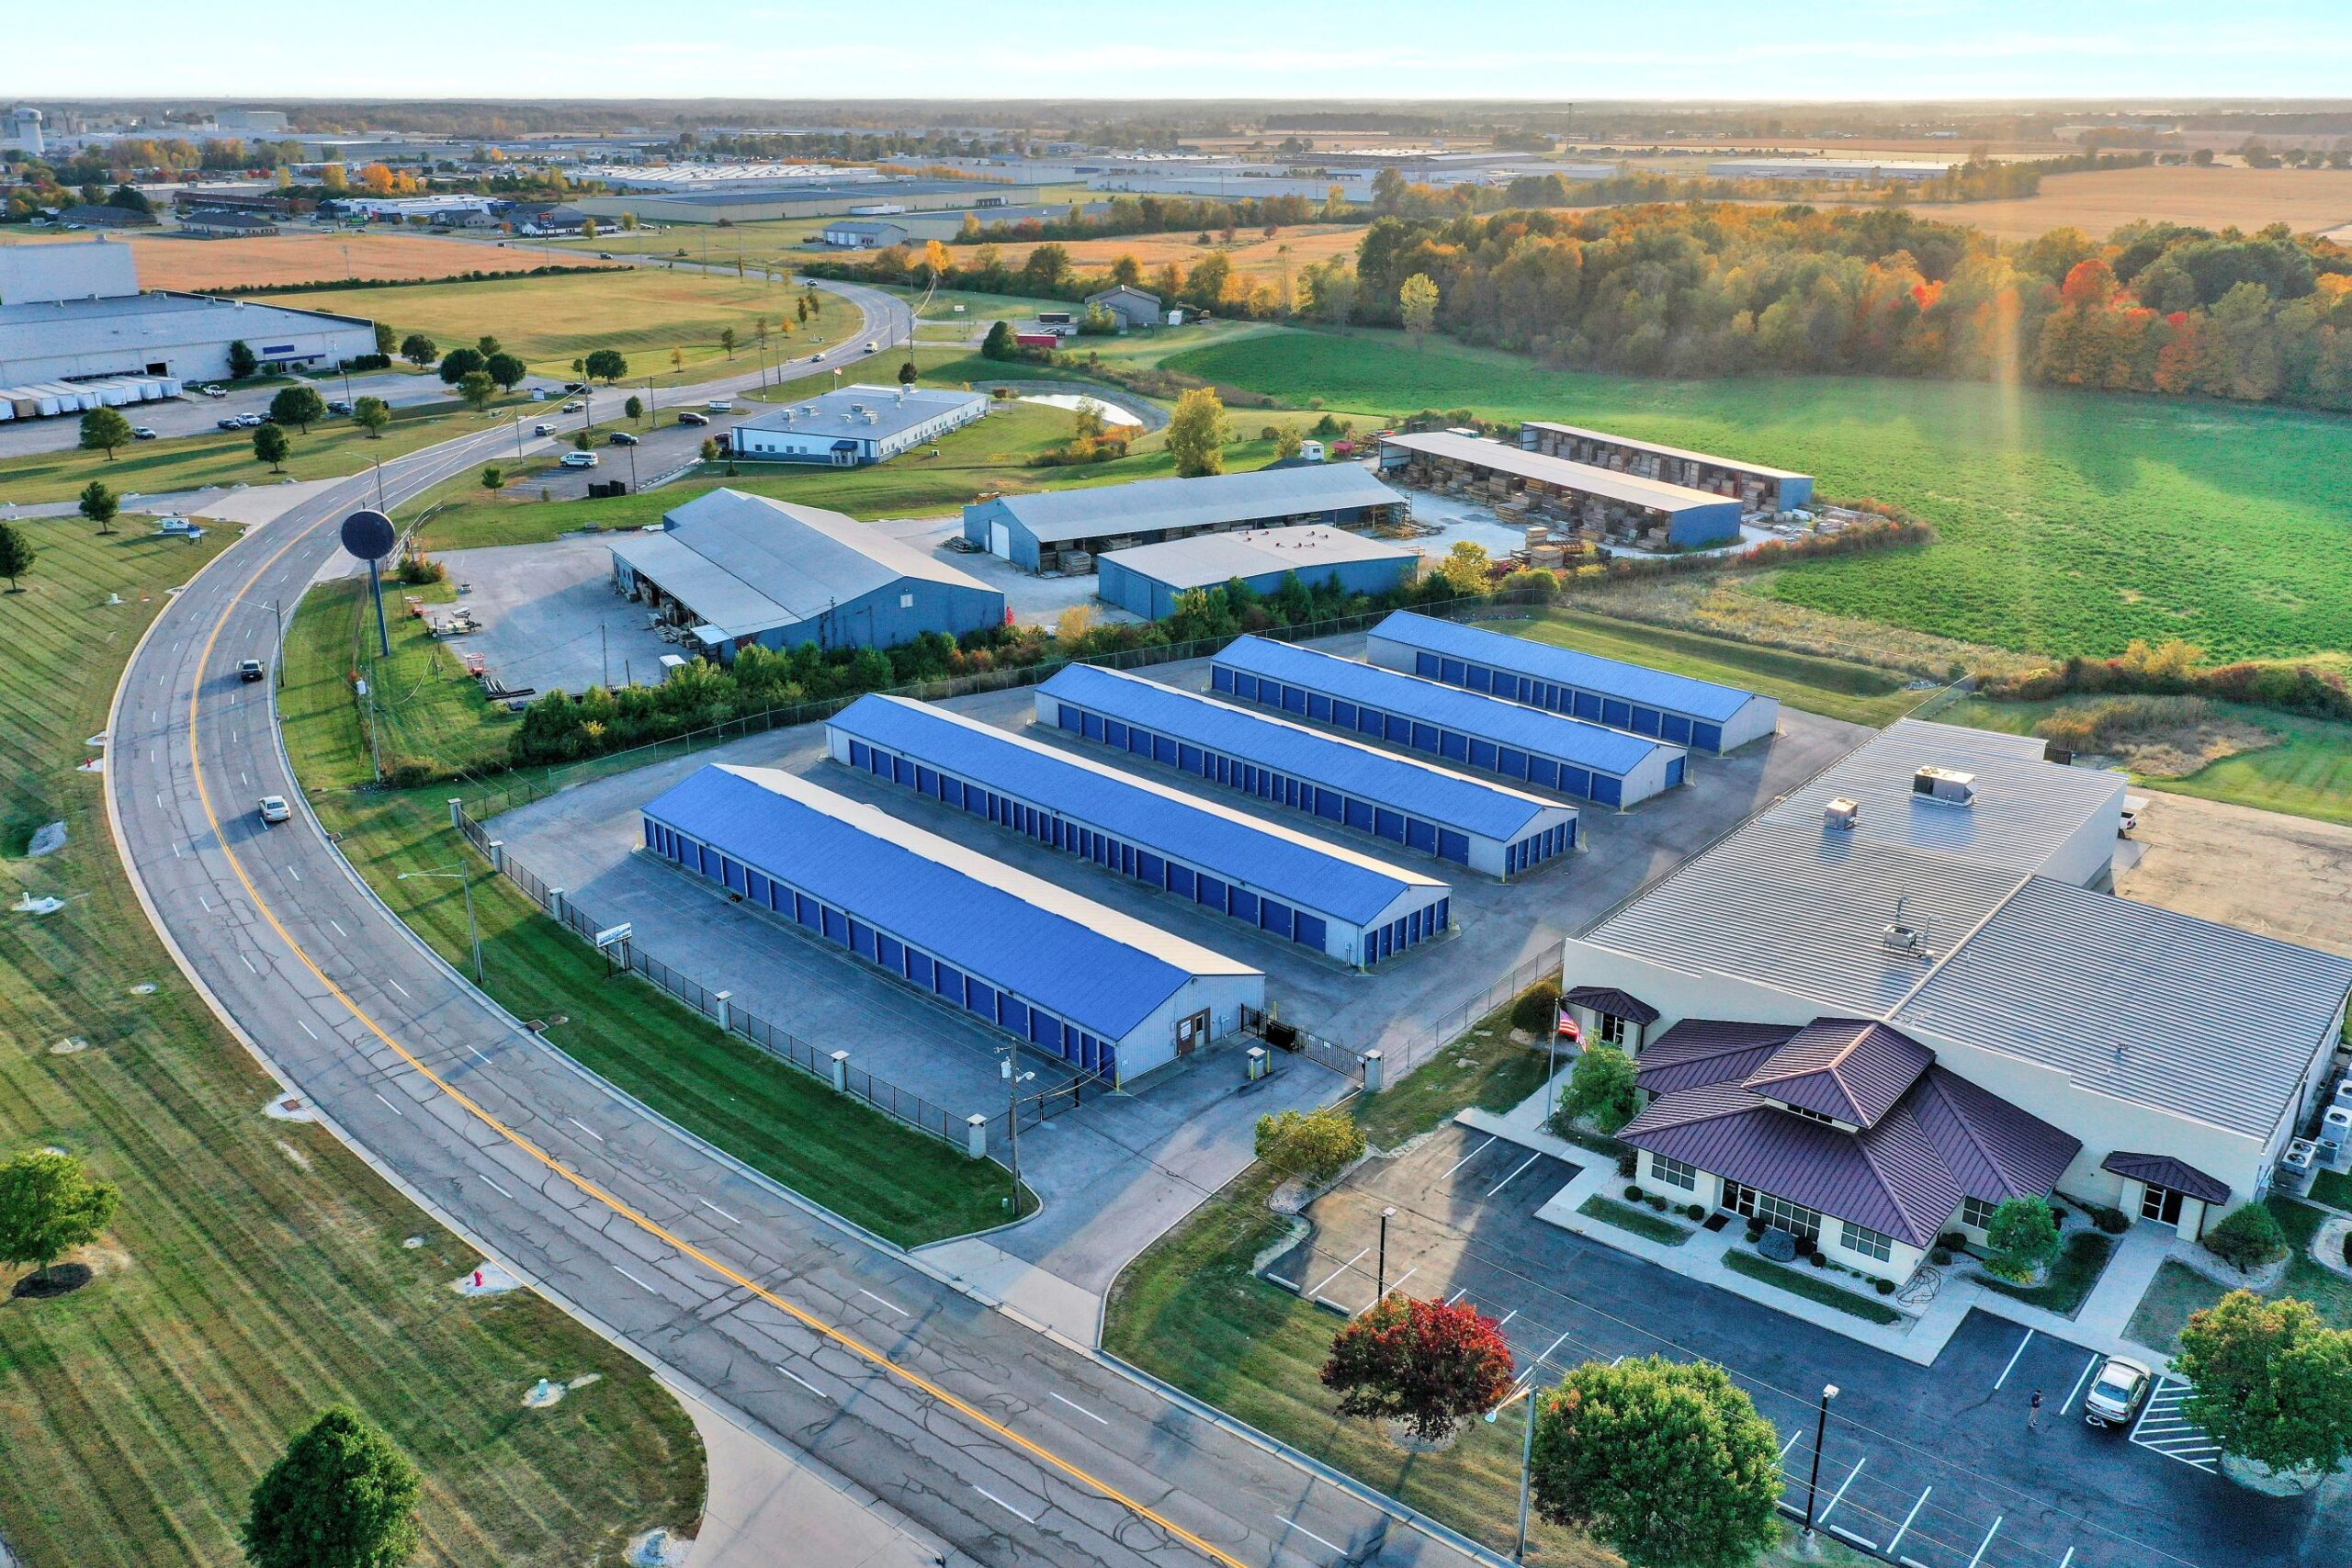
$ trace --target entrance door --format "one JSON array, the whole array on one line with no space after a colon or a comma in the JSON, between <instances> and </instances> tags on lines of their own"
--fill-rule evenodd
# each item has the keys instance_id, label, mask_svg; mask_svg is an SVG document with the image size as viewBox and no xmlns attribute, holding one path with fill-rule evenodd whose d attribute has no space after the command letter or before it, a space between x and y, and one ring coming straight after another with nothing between
<instances>
[{"instance_id":1,"label":"entrance door","mask_svg":"<svg viewBox=\"0 0 2352 1568\"><path fill-rule=\"evenodd\" d=\"M1010 560L1010 537L1008 525L1001 521L990 524L990 536L989 552L1000 558Z\"/></svg>"},{"instance_id":2,"label":"entrance door","mask_svg":"<svg viewBox=\"0 0 2352 1568\"><path fill-rule=\"evenodd\" d=\"M1177 1054L1180 1057L1191 1055L1207 1037L1210 1025L1210 1013L1204 1010L1180 1021L1177 1032Z\"/></svg>"},{"instance_id":3,"label":"entrance door","mask_svg":"<svg viewBox=\"0 0 2352 1568\"><path fill-rule=\"evenodd\" d=\"M2140 1208L2140 1217L2177 1225L2180 1218L2183 1198L2182 1192L2151 1184L2145 1184Z\"/></svg>"}]
</instances>

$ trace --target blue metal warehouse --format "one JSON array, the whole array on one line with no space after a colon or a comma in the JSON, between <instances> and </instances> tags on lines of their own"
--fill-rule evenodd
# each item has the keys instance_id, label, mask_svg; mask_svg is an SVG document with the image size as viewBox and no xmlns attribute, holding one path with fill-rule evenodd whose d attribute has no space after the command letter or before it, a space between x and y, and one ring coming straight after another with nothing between
<instances>
[{"instance_id":1,"label":"blue metal warehouse","mask_svg":"<svg viewBox=\"0 0 2352 1568\"><path fill-rule=\"evenodd\" d=\"M1354 525L1386 520L1404 512L1404 498L1358 464L1347 463L1160 479L1001 497L966 506L962 529L968 542L1032 571L1087 569L1067 557L1149 544L1221 530L1313 524Z\"/></svg>"},{"instance_id":2,"label":"blue metal warehouse","mask_svg":"<svg viewBox=\"0 0 2352 1568\"><path fill-rule=\"evenodd\" d=\"M1319 818L1499 877L1517 874L1576 847L1577 811L1514 789L1372 748L1203 695L1099 667L1071 664L1037 688L1037 721Z\"/></svg>"},{"instance_id":3,"label":"blue metal warehouse","mask_svg":"<svg viewBox=\"0 0 2352 1568\"><path fill-rule=\"evenodd\" d=\"M1722 754L1778 730L1779 700L1726 686L1401 610L1387 616L1368 636L1367 657L1374 664L1681 745L1704 752Z\"/></svg>"},{"instance_id":4,"label":"blue metal warehouse","mask_svg":"<svg viewBox=\"0 0 2352 1568\"><path fill-rule=\"evenodd\" d=\"M729 662L742 645L891 648L933 630L951 637L1003 624L1003 595L953 567L842 513L720 488L665 513L661 529L620 534L610 544L616 591L650 606L661 619L684 628L700 652Z\"/></svg>"},{"instance_id":5,"label":"blue metal warehouse","mask_svg":"<svg viewBox=\"0 0 2352 1568\"><path fill-rule=\"evenodd\" d=\"M1348 964L1366 966L1448 930L1451 889L1444 883L1308 837L1225 807L936 707L875 694L862 697L828 724L828 747L834 760L885 779Z\"/></svg>"},{"instance_id":6,"label":"blue metal warehouse","mask_svg":"<svg viewBox=\"0 0 2352 1568\"><path fill-rule=\"evenodd\" d=\"M1621 808L1683 784L1688 756L1680 747L1296 646L1245 635L1216 655L1211 671L1214 691L1491 773Z\"/></svg>"},{"instance_id":7,"label":"blue metal warehouse","mask_svg":"<svg viewBox=\"0 0 2352 1568\"><path fill-rule=\"evenodd\" d=\"M1376 594L1411 584L1417 576L1421 557L1419 549L1321 525L1298 526L1212 534L1109 552L1098 557L1098 597L1145 617L1157 620L1173 614L1178 597L1186 591L1221 586L1237 579L1261 594L1273 594L1292 574L1311 589L1335 582L1343 592Z\"/></svg>"},{"instance_id":8,"label":"blue metal warehouse","mask_svg":"<svg viewBox=\"0 0 2352 1568\"><path fill-rule=\"evenodd\" d=\"M655 852L1001 1030L1114 1083L1136 1077L1238 1026L1242 1008L1263 1009L1263 974L781 771L712 763L643 807L644 842Z\"/></svg>"}]
</instances>

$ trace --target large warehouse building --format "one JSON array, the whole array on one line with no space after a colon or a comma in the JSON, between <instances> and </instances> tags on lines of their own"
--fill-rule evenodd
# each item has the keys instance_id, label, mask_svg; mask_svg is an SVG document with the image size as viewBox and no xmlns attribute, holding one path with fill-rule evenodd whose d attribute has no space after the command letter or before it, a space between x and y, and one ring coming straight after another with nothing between
<instances>
[{"instance_id":1,"label":"large warehouse building","mask_svg":"<svg viewBox=\"0 0 2352 1568\"><path fill-rule=\"evenodd\" d=\"M728 435L729 450L742 459L851 467L878 463L987 416L991 401L985 394L960 390L858 384L765 411L733 425Z\"/></svg>"},{"instance_id":2,"label":"large warehouse building","mask_svg":"<svg viewBox=\"0 0 2352 1568\"><path fill-rule=\"evenodd\" d=\"M1446 884L935 706L870 694L828 722L828 749L834 759L1270 934L1361 968L1448 931L1451 889Z\"/></svg>"},{"instance_id":3,"label":"large warehouse building","mask_svg":"<svg viewBox=\"0 0 2352 1568\"><path fill-rule=\"evenodd\" d=\"M695 182L681 182L674 187L576 197L575 206L599 219L632 216L645 223L728 224L899 212L972 210L984 223L1004 206L1035 201L1040 187L963 180L904 177L878 179L750 179L718 182L724 188L696 188Z\"/></svg>"},{"instance_id":4,"label":"large warehouse building","mask_svg":"<svg viewBox=\"0 0 2352 1568\"><path fill-rule=\"evenodd\" d=\"M1356 464L1333 464L1180 479L1000 497L964 508L964 536L974 545L1032 571L1088 570L1099 553L1222 531L1274 528L1310 524L1363 526L1393 521L1404 513L1405 499Z\"/></svg>"},{"instance_id":5,"label":"large warehouse building","mask_svg":"<svg viewBox=\"0 0 2352 1568\"><path fill-rule=\"evenodd\" d=\"M1690 748L1696 751L1721 754L1777 732L1780 711L1779 700L1719 684L1402 610L1386 616L1368 636L1366 658L1374 664Z\"/></svg>"},{"instance_id":6,"label":"large warehouse building","mask_svg":"<svg viewBox=\"0 0 2352 1568\"><path fill-rule=\"evenodd\" d=\"M1520 440L1523 450L1694 490L1735 497L1749 509L1779 513L1810 506L1814 481L1810 475L1550 422L1531 421L1521 425Z\"/></svg>"},{"instance_id":7,"label":"large warehouse building","mask_svg":"<svg viewBox=\"0 0 2352 1568\"><path fill-rule=\"evenodd\" d=\"M643 809L644 843L656 853L960 1010L1114 1085L1136 1078L1239 1027L1242 1009L1264 1009L1263 974L781 771L712 763L658 797Z\"/></svg>"},{"instance_id":8,"label":"large warehouse building","mask_svg":"<svg viewBox=\"0 0 2352 1568\"><path fill-rule=\"evenodd\" d=\"M141 292L131 247L100 237L81 243L0 245L0 386L140 377L189 381L229 378L230 344L243 341L266 371L325 368L377 353L375 325L367 320L236 299L168 291Z\"/></svg>"},{"instance_id":9,"label":"large warehouse building","mask_svg":"<svg viewBox=\"0 0 2352 1568\"><path fill-rule=\"evenodd\" d=\"M1518 874L1575 850L1578 821L1574 808L1195 694L1099 667L1070 664L1039 686L1035 705L1038 722L1281 806L1500 878Z\"/></svg>"},{"instance_id":10,"label":"large warehouse building","mask_svg":"<svg viewBox=\"0 0 2352 1568\"><path fill-rule=\"evenodd\" d=\"M1705 547L1739 539L1742 502L1723 495L1613 471L1448 431L1381 436L1379 463L1383 474L1414 488L1457 491L1522 513L1632 540L1646 547Z\"/></svg>"},{"instance_id":11,"label":"large warehouse building","mask_svg":"<svg viewBox=\"0 0 2352 1568\"><path fill-rule=\"evenodd\" d=\"M1247 635L1215 656L1210 683L1216 692L1484 772L1623 809L1686 781L1687 755L1681 747L1322 652Z\"/></svg>"},{"instance_id":12,"label":"large warehouse building","mask_svg":"<svg viewBox=\"0 0 2352 1568\"><path fill-rule=\"evenodd\" d=\"M615 536L610 545L616 589L678 628L704 656L729 662L743 646L889 649L930 631L952 637L1004 624L1004 596L949 565L842 514L720 488L665 513L661 529Z\"/></svg>"},{"instance_id":13,"label":"large warehouse building","mask_svg":"<svg viewBox=\"0 0 2352 1568\"><path fill-rule=\"evenodd\" d=\"M1620 1135L1644 1152L1645 1184L1816 1238L1837 1261L1885 1279L1905 1279L1940 1232L1958 1229L1980 1244L1999 1201L2056 1191L2196 1235L2223 1210L2261 1196L2286 1145L2313 1118L2352 991L2352 961L2103 893L2122 805L2124 777L2031 760L2005 737L1956 740L1949 726L1898 724L1566 947L1564 981L1592 1037L1634 1045L1646 1105Z\"/></svg>"},{"instance_id":14,"label":"large warehouse building","mask_svg":"<svg viewBox=\"0 0 2352 1568\"><path fill-rule=\"evenodd\" d=\"M1261 594L1276 593L1291 575L1311 588L1332 583L1350 593L1379 594L1409 585L1418 577L1421 555L1415 547L1317 525L1203 535L1108 552L1098 558L1098 597L1151 620L1173 615L1178 598L1186 592L1219 587L1237 580Z\"/></svg>"}]
</instances>

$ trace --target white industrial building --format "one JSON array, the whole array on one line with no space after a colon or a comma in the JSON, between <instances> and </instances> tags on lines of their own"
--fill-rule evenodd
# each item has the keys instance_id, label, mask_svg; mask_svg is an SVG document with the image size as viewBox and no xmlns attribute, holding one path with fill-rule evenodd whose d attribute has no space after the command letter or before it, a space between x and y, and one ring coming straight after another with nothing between
<instances>
[{"instance_id":1,"label":"white industrial building","mask_svg":"<svg viewBox=\"0 0 2352 1568\"><path fill-rule=\"evenodd\" d=\"M854 385L800 401L775 407L737 423L728 434L731 453L741 458L847 467L878 463L987 416L991 400L983 393L903 386Z\"/></svg>"}]
</instances>

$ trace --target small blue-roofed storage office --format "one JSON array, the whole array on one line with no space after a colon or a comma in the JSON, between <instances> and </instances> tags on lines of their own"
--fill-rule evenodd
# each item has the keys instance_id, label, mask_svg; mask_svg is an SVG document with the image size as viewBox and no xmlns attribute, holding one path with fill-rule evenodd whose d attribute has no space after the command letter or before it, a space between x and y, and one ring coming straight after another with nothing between
<instances>
[{"instance_id":1,"label":"small blue-roofed storage office","mask_svg":"<svg viewBox=\"0 0 2352 1568\"><path fill-rule=\"evenodd\" d=\"M1404 610L1388 615L1367 635L1367 659L1375 665L1681 745L1720 755L1777 730L1781 707L1776 698Z\"/></svg>"},{"instance_id":2,"label":"small blue-roofed storage office","mask_svg":"<svg viewBox=\"0 0 2352 1568\"><path fill-rule=\"evenodd\" d=\"M1245 635L1216 656L1212 668L1213 691L1543 788L1622 808L1684 784L1688 757L1679 746L1272 639Z\"/></svg>"},{"instance_id":3,"label":"small blue-roofed storage office","mask_svg":"<svg viewBox=\"0 0 2352 1568\"><path fill-rule=\"evenodd\" d=\"M868 694L828 722L828 750L833 759L1261 931L1357 966L1370 966L1448 931L1451 889L1445 883L1372 858L937 707L892 696Z\"/></svg>"},{"instance_id":4,"label":"small blue-roofed storage office","mask_svg":"<svg viewBox=\"0 0 2352 1568\"><path fill-rule=\"evenodd\" d=\"M1070 664L1036 688L1036 717L1042 723L1253 795L1500 878L1520 874L1575 849L1578 821L1574 808L1507 786L1334 736L1217 699L1102 668Z\"/></svg>"}]
</instances>

